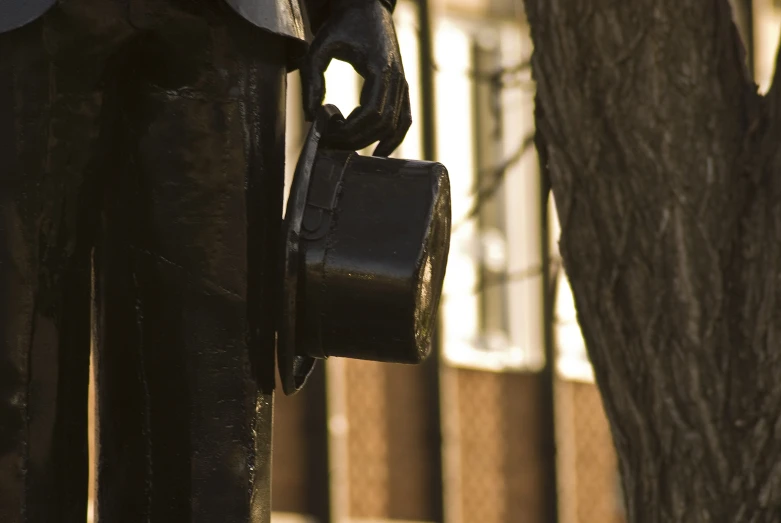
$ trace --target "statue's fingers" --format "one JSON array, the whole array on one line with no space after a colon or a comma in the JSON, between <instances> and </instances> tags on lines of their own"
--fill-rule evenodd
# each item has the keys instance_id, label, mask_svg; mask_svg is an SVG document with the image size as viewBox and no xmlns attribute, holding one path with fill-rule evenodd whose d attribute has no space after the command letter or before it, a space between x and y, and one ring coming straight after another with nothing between
<instances>
[{"instance_id":1,"label":"statue's fingers","mask_svg":"<svg viewBox=\"0 0 781 523\"><path fill-rule=\"evenodd\" d=\"M358 150L368 146L386 136L394 129L399 112L399 83L392 81L396 78L391 71L367 76L361 96L361 103L345 120L343 124L336 126L328 133L327 142L333 146L345 149Z\"/></svg>"},{"instance_id":2,"label":"statue's fingers","mask_svg":"<svg viewBox=\"0 0 781 523\"><path fill-rule=\"evenodd\" d=\"M396 150L403 141L407 134L412 124L412 117L411 106L408 87L405 80L404 88L401 92L403 101L400 105L400 111L393 130L387 138L380 140L374 152L374 156L388 156Z\"/></svg>"},{"instance_id":3,"label":"statue's fingers","mask_svg":"<svg viewBox=\"0 0 781 523\"><path fill-rule=\"evenodd\" d=\"M316 38L304 59L300 68L300 72L302 85L303 105L304 110L307 121L313 121L317 110L322 104L324 99L326 90L324 73L333 58L332 47L326 39L318 39Z\"/></svg>"}]
</instances>

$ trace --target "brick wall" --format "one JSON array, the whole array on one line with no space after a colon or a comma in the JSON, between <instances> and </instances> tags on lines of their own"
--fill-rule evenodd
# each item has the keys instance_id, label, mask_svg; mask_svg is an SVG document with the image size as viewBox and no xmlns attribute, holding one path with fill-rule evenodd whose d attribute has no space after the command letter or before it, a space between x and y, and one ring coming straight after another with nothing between
<instances>
[{"instance_id":1,"label":"brick wall","mask_svg":"<svg viewBox=\"0 0 781 523\"><path fill-rule=\"evenodd\" d=\"M563 380L558 380L556 390L558 467L559 473L559 499L561 508L560 523L624 523L622 510L616 457L608 425L597 388L594 384Z\"/></svg>"}]
</instances>

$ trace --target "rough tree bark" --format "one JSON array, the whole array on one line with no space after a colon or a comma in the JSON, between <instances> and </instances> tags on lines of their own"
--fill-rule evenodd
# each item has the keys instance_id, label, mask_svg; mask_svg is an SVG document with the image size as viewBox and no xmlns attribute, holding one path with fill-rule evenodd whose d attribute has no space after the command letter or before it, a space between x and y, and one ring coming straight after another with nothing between
<instances>
[{"instance_id":1,"label":"rough tree bark","mask_svg":"<svg viewBox=\"0 0 781 523\"><path fill-rule=\"evenodd\" d=\"M732 20L728 0L525 0L535 48L532 64L537 86L537 148L545 160L562 226L561 251L575 297L579 318L618 450L629 522L781 522L781 129L781 75L778 71L768 95L760 97L745 65L743 48Z\"/></svg>"}]
</instances>

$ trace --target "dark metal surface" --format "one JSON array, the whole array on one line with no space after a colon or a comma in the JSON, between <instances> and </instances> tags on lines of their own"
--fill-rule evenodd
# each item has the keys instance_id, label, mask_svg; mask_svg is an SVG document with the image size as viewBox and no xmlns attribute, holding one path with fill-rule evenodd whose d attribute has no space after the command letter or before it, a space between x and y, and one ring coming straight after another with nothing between
<instances>
[{"instance_id":1,"label":"dark metal surface","mask_svg":"<svg viewBox=\"0 0 781 523\"><path fill-rule=\"evenodd\" d=\"M3 0L0 4L0 34L23 26L35 20L41 16L57 2L57 0Z\"/></svg>"},{"instance_id":2,"label":"dark metal surface","mask_svg":"<svg viewBox=\"0 0 781 523\"><path fill-rule=\"evenodd\" d=\"M280 372L285 392L290 394L301 387L315 359L336 356L387 362L420 363L428 355L446 267L450 235L450 204L449 181L445 168L437 163L360 156L352 152L329 150L318 146L327 128L343 118L333 106L325 106L314 122L297 167L283 230L285 240L282 285L282 324L279 343Z\"/></svg>"},{"instance_id":3,"label":"dark metal surface","mask_svg":"<svg viewBox=\"0 0 781 523\"><path fill-rule=\"evenodd\" d=\"M137 19L130 25L123 2L110 0L70 0L22 29L0 35L0 424L0 522L83 522L87 510L86 399L91 329L96 352L99 440L98 521L205 522L268 522L274 353L272 285L275 279L283 184L285 52L283 41L244 23L226 8L177 10L172 2L155 2L155 11L146 11L147 2L130 1Z\"/></svg>"},{"instance_id":4,"label":"dark metal surface","mask_svg":"<svg viewBox=\"0 0 781 523\"><path fill-rule=\"evenodd\" d=\"M341 113L332 106L325 106L318 114L310 129L294 173L294 184L290 192L282 235L280 292L279 339L278 358L283 390L287 394L291 394L303 387L316 362L314 358L297 354L295 348L298 342L299 318L297 313L299 298L303 293L303 288L299 287L299 275L302 269L301 265L300 238L313 166L315 162L320 141L328 123L333 118L341 118Z\"/></svg>"},{"instance_id":5,"label":"dark metal surface","mask_svg":"<svg viewBox=\"0 0 781 523\"><path fill-rule=\"evenodd\" d=\"M239 15L259 27L274 33L302 40L308 37L301 10L301 6L298 0L225 0Z\"/></svg>"},{"instance_id":6,"label":"dark metal surface","mask_svg":"<svg viewBox=\"0 0 781 523\"><path fill-rule=\"evenodd\" d=\"M337 356L398 363L421 363L428 354L446 267L450 235L450 201L449 182L445 168L439 163L367 157L351 153L324 151L316 163L313 182L325 179L328 173L341 173L341 177L332 176L333 183L338 183L339 197L330 210L308 206L304 222L323 223L315 236L302 235L306 243L306 307L314 309L307 314L306 343L300 347L310 355ZM323 215L321 219L306 219L311 214Z\"/></svg>"}]
</instances>

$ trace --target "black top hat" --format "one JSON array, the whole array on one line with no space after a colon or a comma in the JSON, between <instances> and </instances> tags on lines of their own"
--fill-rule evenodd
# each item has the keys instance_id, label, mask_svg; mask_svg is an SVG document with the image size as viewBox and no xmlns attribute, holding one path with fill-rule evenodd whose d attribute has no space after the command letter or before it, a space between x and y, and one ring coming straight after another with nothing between
<instances>
[{"instance_id":1,"label":"black top hat","mask_svg":"<svg viewBox=\"0 0 781 523\"><path fill-rule=\"evenodd\" d=\"M449 179L445 167L439 163L361 156L354 152L318 149L319 140L330 121L343 118L336 107L328 105L321 109L311 128L297 165L283 224L282 299L278 354L283 391L291 395L303 386L317 359L338 356L386 362L419 363L428 355L443 283L449 248L451 220Z\"/></svg>"}]
</instances>

